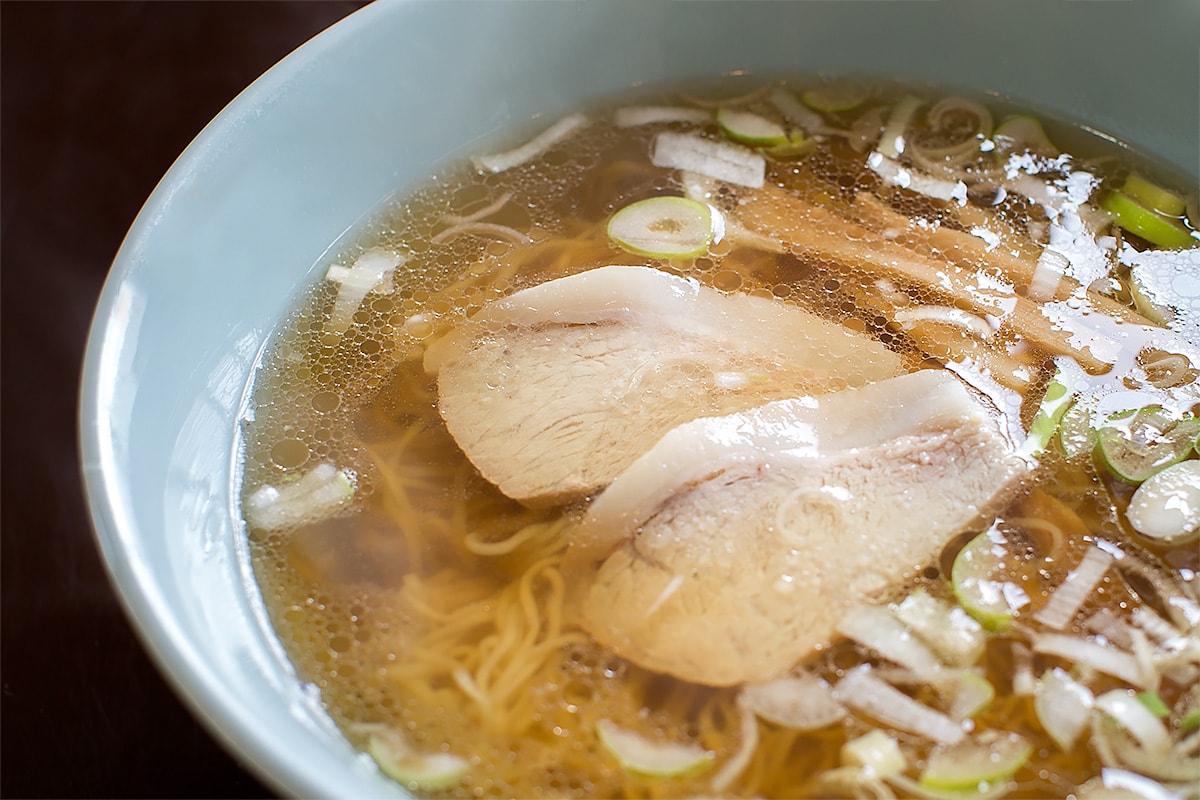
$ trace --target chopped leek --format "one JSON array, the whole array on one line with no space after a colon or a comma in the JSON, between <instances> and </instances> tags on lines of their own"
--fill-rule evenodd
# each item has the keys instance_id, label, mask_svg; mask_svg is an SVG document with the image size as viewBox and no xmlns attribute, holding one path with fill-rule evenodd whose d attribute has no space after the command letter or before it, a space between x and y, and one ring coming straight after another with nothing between
<instances>
[{"instance_id":1,"label":"chopped leek","mask_svg":"<svg viewBox=\"0 0 1200 800\"><path fill-rule=\"evenodd\" d=\"M965 737L963 726L948 716L917 701L877 677L869 664L863 664L848 671L834 687L834 697L847 706L892 727L921 735L941 744L955 744Z\"/></svg>"},{"instance_id":2,"label":"chopped leek","mask_svg":"<svg viewBox=\"0 0 1200 800\"><path fill-rule=\"evenodd\" d=\"M349 327L355 314L368 294L377 289L386 293L391 291L391 283L386 281L405 260L402 256L379 248L373 248L360 255L350 267L331 265L326 272L326 279L338 285L338 292L331 310L327 328L331 332L344 333Z\"/></svg>"},{"instance_id":3,"label":"chopped leek","mask_svg":"<svg viewBox=\"0 0 1200 800\"><path fill-rule=\"evenodd\" d=\"M1149 691L1141 692L1136 695L1138 701L1142 703L1154 716L1161 719L1169 716L1170 710L1157 692Z\"/></svg>"},{"instance_id":4,"label":"chopped leek","mask_svg":"<svg viewBox=\"0 0 1200 800\"><path fill-rule=\"evenodd\" d=\"M858 738L848 741L842 746L841 755L844 764L861 767L873 776L884 777L902 773L907 768L907 762L895 739L880 730L876 729Z\"/></svg>"},{"instance_id":5,"label":"chopped leek","mask_svg":"<svg viewBox=\"0 0 1200 800\"><path fill-rule=\"evenodd\" d=\"M714 179L752 188L760 188L764 185L766 164L762 155L744 147L725 141L716 141L697 135L664 131L655 136L651 149L651 161L655 166L694 172Z\"/></svg>"},{"instance_id":6,"label":"chopped leek","mask_svg":"<svg viewBox=\"0 0 1200 800\"><path fill-rule=\"evenodd\" d=\"M1063 418L1074 399L1074 393L1055 376L1048 385L1038 409L1030 426L1026 440L1021 450L1022 454L1032 457L1036 457L1042 454L1058 430Z\"/></svg>"},{"instance_id":7,"label":"chopped leek","mask_svg":"<svg viewBox=\"0 0 1200 800\"><path fill-rule=\"evenodd\" d=\"M919 779L920 785L935 789L965 791L979 788L981 784L991 784L1009 779L1027 762L1033 751L1032 745L1018 734L988 731L978 737L952 745L935 748L928 758L926 766Z\"/></svg>"},{"instance_id":8,"label":"chopped leek","mask_svg":"<svg viewBox=\"0 0 1200 800\"><path fill-rule=\"evenodd\" d=\"M1096 709L1112 718L1146 750L1162 753L1170 749L1170 740L1165 725L1151 710L1141 703L1131 691L1112 690L1097 698L1095 705Z\"/></svg>"},{"instance_id":9,"label":"chopped leek","mask_svg":"<svg viewBox=\"0 0 1200 800\"><path fill-rule=\"evenodd\" d=\"M910 123L917 110L923 105L923 100L911 95L906 95L893 107L887 119L884 130L879 140L878 151L884 156L891 159L897 158L906 148L905 134Z\"/></svg>"},{"instance_id":10,"label":"chopped leek","mask_svg":"<svg viewBox=\"0 0 1200 800\"><path fill-rule=\"evenodd\" d=\"M790 137L782 125L755 113L738 109L722 108L716 112L716 119L723 133L730 138L741 143L756 146L772 147L788 143Z\"/></svg>"},{"instance_id":11,"label":"chopped leek","mask_svg":"<svg viewBox=\"0 0 1200 800\"><path fill-rule=\"evenodd\" d=\"M1179 217L1185 213L1185 201L1181 196L1148 180L1139 174L1133 173L1128 176L1123 185L1122 192L1141 205L1146 208L1167 216Z\"/></svg>"},{"instance_id":12,"label":"chopped leek","mask_svg":"<svg viewBox=\"0 0 1200 800\"><path fill-rule=\"evenodd\" d=\"M860 105L866 100L868 93L862 86L850 82L840 81L826 84L806 90L802 93L801 98L805 104L814 109L820 111L833 113L850 110Z\"/></svg>"},{"instance_id":13,"label":"chopped leek","mask_svg":"<svg viewBox=\"0 0 1200 800\"><path fill-rule=\"evenodd\" d=\"M502 172L522 165L537 158L590 123L588 118L582 114L574 113L560 119L522 145L507 151L474 157L473 161L480 170L492 173Z\"/></svg>"},{"instance_id":14,"label":"chopped leek","mask_svg":"<svg viewBox=\"0 0 1200 800\"><path fill-rule=\"evenodd\" d=\"M995 697L995 687L982 675L972 670L947 670L936 678L934 682L941 695L948 700L947 714L954 720L961 721L974 717L991 704Z\"/></svg>"},{"instance_id":15,"label":"chopped leek","mask_svg":"<svg viewBox=\"0 0 1200 800\"><path fill-rule=\"evenodd\" d=\"M1163 544L1177 545L1188 541L1200 533L1200 460L1188 460L1163 469L1142 483L1132 497L1126 513L1130 525L1145 538Z\"/></svg>"},{"instance_id":16,"label":"chopped leek","mask_svg":"<svg viewBox=\"0 0 1200 800\"><path fill-rule=\"evenodd\" d=\"M893 613L911 630L924 641L947 663L962 667L975 664L983 652L986 641L985 633L979 623L961 608L939 599L918 588L900 603L892 608Z\"/></svg>"},{"instance_id":17,"label":"chopped leek","mask_svg":"<svg viewBox=\"0 0 1200 800\"><path fill-rule=\"evenodd\" d=\"M782 727L805 731L827 727L841 720L846 713L843 707L834 699L830 685L816 674L801 673L762 683L746 685L742 690L741 702L761 718Z\"/></svg>"},{"instance_id":18,"label":"chopped leek","mask_svg":"<svg viewBox=\"0 0 1200 800\"><path fill-rule=\"evenodd\" d=\"M604 746L626 770L643 775L657 777L667 777L693 775L706 769L712 764L714 756L711 752L697 745L652 740L633 732L622 729L610 720L604 719L597 724L597 735Z\"/></svg>"},{"instance_id":19,"label":"chopped leek","mask_svg":"<svg viewBox=\"0 0 1200 800\"><path fill-rule=\"evenodd\" d=\"M985 531L968 542L958 554L953 563L951 573L952 588L959 602L966 611L986 628L994 631L1007 629L1013 620L1014 606L1007 583L993 579L992 575L999 571L1009 553L1002 543L994 541L991 531Z\"/></svg>"},{"instance_id":20,"label":"chopped leek","mask_svg":"<svg viewBox=\"0 0 1200 800\"><path fill-rule=\"evenodd\" d=\"M1161 470L1179 462L1186 458L1200 429L1200 419L1190 417L1174 421L1159 407L1147 406L1109 420L1108 424L1098 430L1095 451L1097 461L1123 482L1139 484Z\"/></svg>"},{"instance_id":21,"label":"chopped leek","mask_svg":"<svg viewBox=\"0 0 1200 800\"><path fill-rule=\"evenodd\" d=\"M469 769L469 762L464 758L447 753L417 753L412 750L399 731L389 728L385 728L371 733L368 746L368 752L387 776L406 786L427 791L446 789L458 783Z\"/></svg>"},{"instance_id":22,"label":"chopped leek","mask_svg":"<svg viewBox=\"0 0 1200 800\"><path fill-rule=\"evenodd\" d=\"M633 203L617 211L609 220L607 231L611 239L622 248L634 254L660 258L681 258L698 256L707 251L721 227L719 213L706 204L682 197L666 196L650 198Z\"/></svg>"},{"instance_id":23,"label":"chopped leek","mask_svg":"<svg viewBox=\"0 0 1200 800\"><path fill-rule=\"evenodd\" d=\"M768 147L763 150L765 154L774 158L801 158L810 154L816 149L817 144L816 140L805 136L799 132L793 132L788 135L787 140L783 143Z\"/></svg>"},{"instance_id":24,"label":"chopped leek","mask_svg":"<svg viewBox=\"0 0 1200 800\"><path fill-rule=\"evenodd\" d=\"M1197 241L1183 224L1177 220L1158 214L1144 207L1131 197L1119 191L1110 191L1100 200L1100 207L1112 215L1118 226L1152 243L1165 248L1185 248L1194 245Z\"/></svg>"}]
</instances>

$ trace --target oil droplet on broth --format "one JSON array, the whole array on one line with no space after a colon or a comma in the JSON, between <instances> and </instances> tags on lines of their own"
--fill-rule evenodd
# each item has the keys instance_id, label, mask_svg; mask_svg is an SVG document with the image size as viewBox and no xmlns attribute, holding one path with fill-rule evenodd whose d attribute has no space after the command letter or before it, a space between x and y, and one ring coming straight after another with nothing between
<instances>
[{"instance_id":1,"label":"oil droplet on broth","mask_svg":"<svg viewBox=\"0 0 1200 800\"><path fill-rule=\"evenodd\" d=\"M310 453L308 445L298 439L285 439L275 444L271 449L271 457L275 464L283 469L295 469L303 465L308 461Z\"/></svg>"}]
</instances>

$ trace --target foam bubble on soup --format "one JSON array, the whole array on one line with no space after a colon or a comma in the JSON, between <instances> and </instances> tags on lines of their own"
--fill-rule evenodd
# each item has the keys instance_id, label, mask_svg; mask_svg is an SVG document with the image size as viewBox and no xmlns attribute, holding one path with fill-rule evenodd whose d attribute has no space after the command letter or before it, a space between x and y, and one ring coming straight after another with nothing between
<instances>
[{"instance_id":1,"label":"foam bubble on soup","mask_svg":"<svg viewBox=\"0 0 1200 800\"><path fill-rule=\"evenodd\" d=\"M510 134L388 204L334 247L317 280L280 323L254 380L252 410L243 424L243 505L255 571L277 632L303 679L317 685L329 714L389 777L421 796L1067 797L1127 791L1195 798L1200 779L1200 558L1188 479L1200 462L1200 311L1192 289L1200 261L1196 198L1184 177L1074 126L1000 101L875 82L741 79L626 94Z\"/></svg>"}]
</instances>

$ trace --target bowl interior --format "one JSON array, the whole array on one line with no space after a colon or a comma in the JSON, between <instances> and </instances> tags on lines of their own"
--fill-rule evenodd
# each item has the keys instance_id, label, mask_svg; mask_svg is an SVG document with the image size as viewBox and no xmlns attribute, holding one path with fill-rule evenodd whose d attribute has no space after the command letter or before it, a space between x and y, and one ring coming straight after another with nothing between
<instances>
[{"instance_id":1,"label":"bowl interior","mask_svg":"<svg viewBox=\"0 0 1200 800\"><path fill-rule=\"evenodd\" d=\"M554 115L589 97L632 85L734 72L861 72L994 92L1080 120L1196 173L1198 126L1194 31L1200 30L1200 5L1184 0L1154 5L1095 2L708 2L382 2L343 21L289 57L236 99L185 151L147 202L117 256L94 319L84 370L80 417L83 469L98 538L116 587L150 650L192 708L247 764L285 793L306 796L405 796L344 742L321 712L318 697L294 677L267 625L246 561L236 509L235 419L263 342L323 251L364 213L498 128L539 114Z\"/></svg>"}]
</instances>

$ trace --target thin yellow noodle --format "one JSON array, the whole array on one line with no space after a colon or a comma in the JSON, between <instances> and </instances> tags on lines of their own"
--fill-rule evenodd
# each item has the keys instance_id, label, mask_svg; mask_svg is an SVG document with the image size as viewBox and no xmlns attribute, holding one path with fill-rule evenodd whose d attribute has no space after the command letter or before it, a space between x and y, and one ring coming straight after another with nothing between
<instances>
[{"instance_id":1,"label":"thin yellow noodle","mask_svg":"<svg viewBox=\"0 0 1200 800\"><path fill-rule=\"evenodd\" d=\"M490 686L492 671L497 668L501 660L511 649L520 635L519 624L520 610L506 603L503 614L497 613L496 624L499 630L499 635L487 637L480 645L479 650L484 656L475 676L477 683L484 686Z\"/></svg>"},{"instance_id":2,"label":"thin yellow noodle","mask_svg":"<svg viewBox=\"0 0 1200 800\"><path fill-rule=\"evenodd\" d=\"M517 584L516 605L512 606L509 612L518 623L505 626L504 637L477 675L478 682L485 685L489 684L491 673L503 657L515 649L520 650L530 648L536 641L540 626L538 610L532 591L532 584L539 570L547 562L543 561L531 567ZM519 637L519 645L513 646ZM525 626L524 634L519 630Z\"/></svg>"},{"instance_id":3,"label":"thin yellow noodle","mask_svg":"<svg viewBox=\"0 0 1200 800\"><path fill-rule=\"evenodd\" d=\"M536 537L540 531L538 525L529 525L521 529L505 540L483 542L476 532L467 533L464 540L465 547L472 553L488 556L508 554L514 551L522 545Z\"/></svg>"}]
</instances>

